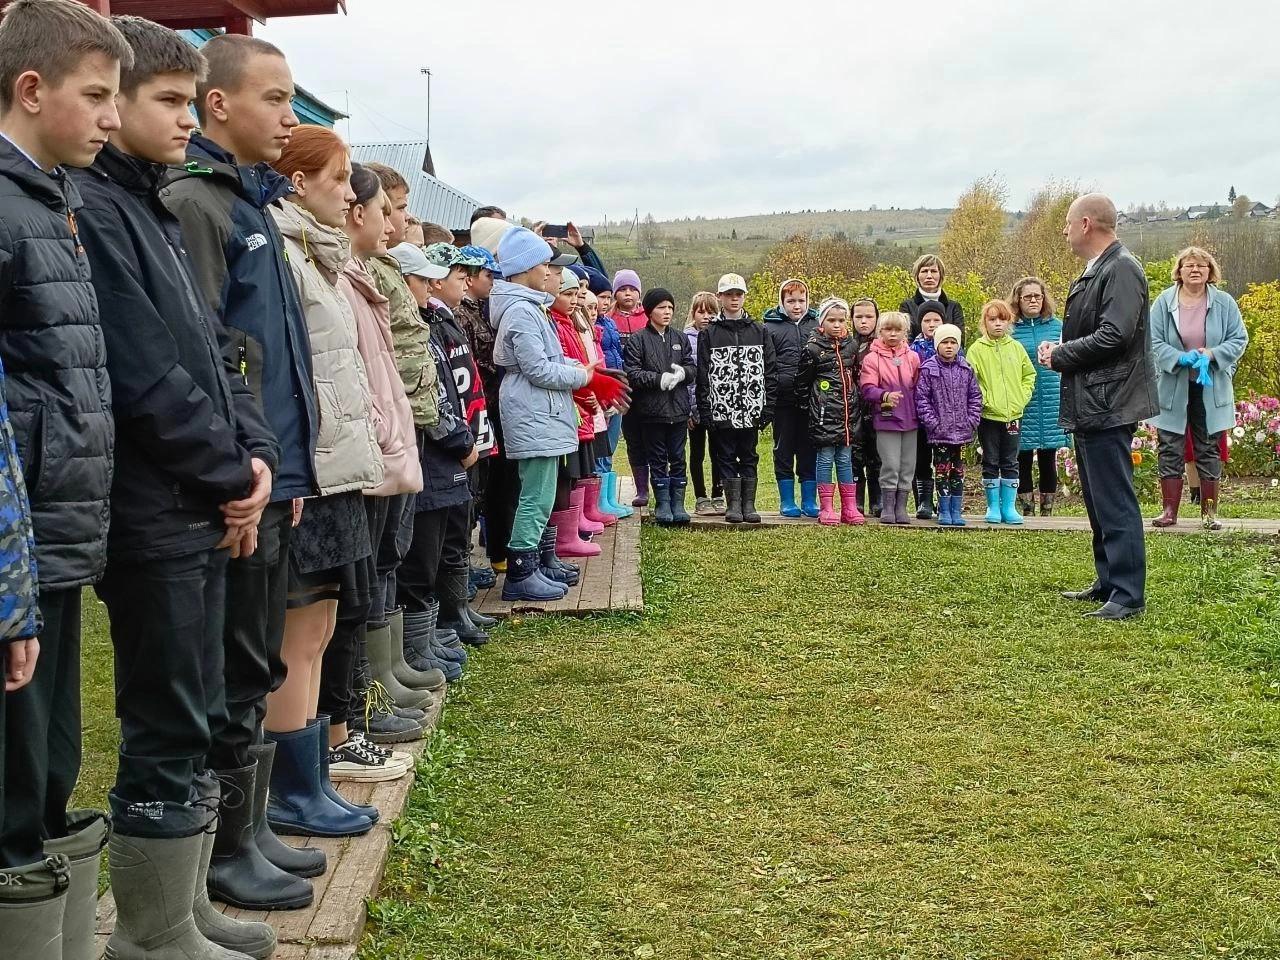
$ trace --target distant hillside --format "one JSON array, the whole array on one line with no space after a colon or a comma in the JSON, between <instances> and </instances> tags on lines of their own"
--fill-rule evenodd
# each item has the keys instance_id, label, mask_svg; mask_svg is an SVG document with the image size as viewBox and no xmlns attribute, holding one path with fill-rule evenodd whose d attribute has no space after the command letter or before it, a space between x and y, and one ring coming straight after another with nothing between
<instances>
[{"instance_id":1,"label":"distant hillside","mask_svg":"<svg viewBox=\"0 0 1280 960\"><path fill-rule=\"evenodd\" d=\"M817 236L844 236L862 241L882 239L892 243L917 243L939 236L951 209L920 209L797 211L718 219L690 218L672 221L659 221L651 225L665 236L690 240L723 239L756 239L781 240L797 234ZM607 227L595 226L596 232L609 236L626 236L629 230L633 233L645 227L642 216L641 224L634 227L631 222L610 222Z\"/></svg>"}]
</instances>

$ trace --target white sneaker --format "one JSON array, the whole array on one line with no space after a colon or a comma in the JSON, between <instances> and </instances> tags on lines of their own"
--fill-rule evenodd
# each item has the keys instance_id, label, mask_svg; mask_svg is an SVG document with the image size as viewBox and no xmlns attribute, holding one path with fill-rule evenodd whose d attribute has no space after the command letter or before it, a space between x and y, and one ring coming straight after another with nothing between
<instances>
[{"instance_id":1,"label":"white sneaker","mask_svg":"<svg viewBox=\"0 0 1280 960\"><path fill-rule=\"evenodd\" d=\"M330 748L329 757L329 777L331 781L378 782L397 779L408 773L409 768L401 764L376 755L367 749L367 743L350 739L337 747Z\"/></svg>"}]
</instances>

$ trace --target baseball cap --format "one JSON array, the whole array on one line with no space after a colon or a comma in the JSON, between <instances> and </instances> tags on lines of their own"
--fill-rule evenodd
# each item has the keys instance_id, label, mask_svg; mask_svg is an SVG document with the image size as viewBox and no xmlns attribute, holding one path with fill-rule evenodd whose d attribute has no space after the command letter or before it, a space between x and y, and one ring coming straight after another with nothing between
<instances>
[{"instance_id":1,"label":"baseball cap","mask_svg":"<svg viewBox=\"0 0 1280 960\"><path fill-rule=\"evenodd\" d=\"M747 286L742 276L730 273L722 276L718 282L717 293L721 294L733 291L747 292Z\"/></svg>"},{"instance_id":2,"label":"baseball cap","mask_svg":"<svg viewBox=\"0 0 1280 960\"><path fill-rule=\"evenodd\" d=\"M555 250L553 256L549 262L549 266L556 267L566 267L578 263L580 259L576 254L562 252Z\"/></svg>"},{"instance_id":3,"label":"baseball cap","mask_svg":"<svg viewBox=\"0 0 1280 960\"><path fill-rule=\"evenodd\" d=\"M415 245L405 242L391 248L389 252L396 260L403 275L413 275L429 279L443 279L449 276L450 267L441 266L429 260L423 250Z\"/></svg>"},{"instance_id":4,"label":"baseball cap","mask_svg":"<svg viewBox=\"0 0 1280 960\"><path fill-rule=\"evenodd\" d=\"M486 269L495 275L502 276L494 254L485 247L474 245L468 245L459 249L462 256L462 265L469 267L476 267Z\"/></svg>"}]
</instances>

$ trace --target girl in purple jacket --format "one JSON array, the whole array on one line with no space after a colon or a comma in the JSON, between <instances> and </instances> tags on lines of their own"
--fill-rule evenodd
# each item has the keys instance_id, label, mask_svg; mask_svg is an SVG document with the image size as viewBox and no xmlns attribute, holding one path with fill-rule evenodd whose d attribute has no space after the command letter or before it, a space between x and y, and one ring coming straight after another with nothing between
<instances>
[{"instance_id":1,"label":"girl in purple jacket","mask_svg":"<svg viewBox=\"0 0 1280 960\"><path fill-rule=\"evenodd\" d=\"M961 449L973 439L982 415L982 397L975 373L960 353L962 335L959 328L950 324L941 324L934 333L936 355L925 361L921 368L916 394L917 414L931 447L939 500L938 525L960 526L966 525L962 517L964 468Z\"/></svg>"}]
</instances>

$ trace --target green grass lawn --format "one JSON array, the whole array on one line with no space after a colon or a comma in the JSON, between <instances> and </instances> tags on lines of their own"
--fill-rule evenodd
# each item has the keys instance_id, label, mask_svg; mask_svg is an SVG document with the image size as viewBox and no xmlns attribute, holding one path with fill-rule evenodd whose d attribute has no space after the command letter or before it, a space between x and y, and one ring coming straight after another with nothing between
<instances>
[{"instance_id":1,"label":"green grass lawn","mask_svg":"<svg viewBox=\"0 0 1280 960\"><path fill-rule=\"evenodd\" d=\"M1056 590L1091 578L1086 536L1074 534L927 537L886 530L663 531L647 527L643 541L647 614L580 620L531 617L504 626L455 692L421 774L360 957L375 958L1089 958L1280 957L1280 835L1274 814L1280 795L1280 675L1275 624L1280 616L1280 559L1273 546L1227 539L1151 537L1150 613L1135 623L1088 627Z\"/></svg>"}]
</instances>

